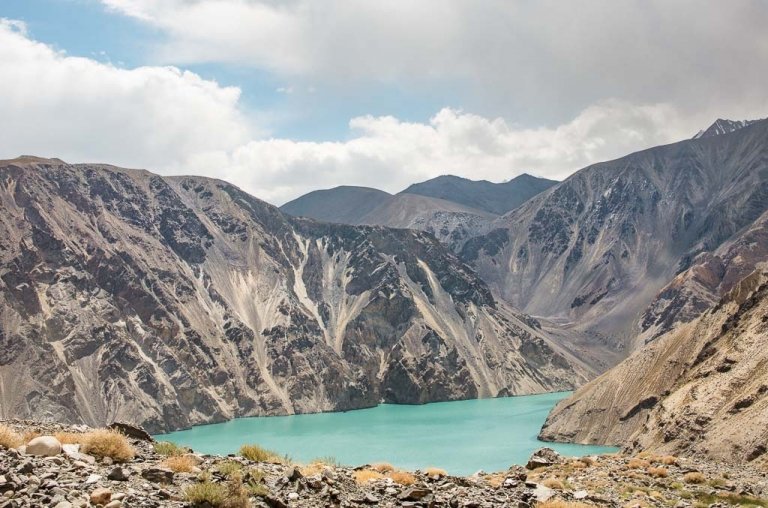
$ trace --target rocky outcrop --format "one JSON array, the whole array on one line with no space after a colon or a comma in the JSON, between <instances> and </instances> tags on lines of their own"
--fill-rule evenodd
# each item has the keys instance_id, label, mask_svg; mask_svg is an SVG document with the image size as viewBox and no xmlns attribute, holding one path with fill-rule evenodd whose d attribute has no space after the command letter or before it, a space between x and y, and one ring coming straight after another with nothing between
<instances>
[{"instance_id":1,"label":"rocky outcrop","mask_svg":"<svg viewBox=\"0 0 768 508\"><path fill-rule=\"evenodd\" d=\"M496 300L485 283L429 234L378 227L355 227L294 218L224 182L196 177L164 178L148 172L101 165L70 165L58 160L27 158L0 163L0 416L29 416L98 425L117 420L142 424L152 432L238 417L366 408L382 401L412 403L571 389L594 374L568 340L546 333L540 323Z\"/></svg>"},{"instance_id":2,"label":"rocky outcrop","mask_svg":"<svg viewBox=\"0 0 768 508\"><path fill-rule=\"evenodd\" d=\"M563 182L546 191L494 222L489 232L464 244L462 256L502 298L528 313L607 336L620 347L634 348L642 312L668 282L691 266L701 253L711 252L758 219L768 208L768 121L763 120L730 132L654 148L582 169Z\"/></svg>"},{"instance_id":3,"label":"rocky outcrop","mask_svg":"<svg viewBox=\"0 0 768 508\"><path fill-rule=\"evenodd\" d=\"M659 337L613 369L579 389L573 396L559 403L549 416L540 436L548 440L625 445L628 449L650 449L658 452L705 456L740 463L768 464L765 444L768 439L768 315L768 271L757 270L737 283L709 310L693 321L679 326Z\"/></svg>"}]
</instances>

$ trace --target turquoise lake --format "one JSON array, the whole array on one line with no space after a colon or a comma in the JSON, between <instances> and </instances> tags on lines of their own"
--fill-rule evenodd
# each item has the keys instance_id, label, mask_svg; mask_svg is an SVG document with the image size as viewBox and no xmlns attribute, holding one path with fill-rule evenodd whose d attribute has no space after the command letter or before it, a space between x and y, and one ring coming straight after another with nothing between
<instances>
[{"instance_id":1,"label":"turquoise lake","mask_svg":"<svg viewBox=\"0 0 768 508\"><path fill-rule=\"evenodd\" d=\"M616 448L595 446L544 443L537 440L537 435L551 408L570 393L561 392L539 395L435 403L418 406L385 404L374 408L346 412L272 417L242 418L223 423L200 426L187 430L156 436L160 440L170 441L193 448L197 452L222 455L236 452L242 444L254 443L290 456L295 462L306 463L318 457L333 457L346 466L378 462L387 462L406 470L423 469L430 466L440 467L455 475L469 475L481 469L488 472L503 470L514 464L524 464L535 449L548 445L565 455L576 456L612 452Z\"/></svg>"}]
</instances>

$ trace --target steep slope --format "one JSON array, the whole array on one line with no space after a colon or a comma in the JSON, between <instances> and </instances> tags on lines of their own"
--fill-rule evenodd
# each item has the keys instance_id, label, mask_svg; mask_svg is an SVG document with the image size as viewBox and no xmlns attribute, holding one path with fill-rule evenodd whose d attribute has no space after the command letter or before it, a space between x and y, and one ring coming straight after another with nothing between
<instances>
[{"instance_id":1,"label":"steep slope","mask_svg":"<svg viewBox=\"0 0 768 508\"><path fill-rule=\"evenodd\" d=\"M742 279L714 307L692 322L679 326L638 351L621 364L578 390L573 396L559 403L548 418L540 437L549 440L620 444L632 449L650 449L662 452L711 457L741 463L748 461L767 466L768 417L768 273L763 268Z\"/></svg>"},{"instance_id":2,"label":"steep slope","mask_svg":"<svg viewBox=\"0 0 768 508\"><path fill-rule=\"evenodd\" d=\"M713 252L700 254L694 261L692 266L677 276L663 288L642 315L640 336L643 342L647 342L673 329L682 323L690 322L711 307L740 281L763 263L768 263L768 211L753 224L734 238L726 242Z\"/></svg>"},{"instance_id":3,"label":"steep slope","mask_svg":"<svg viewBox=\"0 0 768 508\"><path fill-rule=\"evenodd\" d=\"M360 218L383 203L390 201L393 195L380 190L366 187L346 186L340 186L332 189L313 191L285 204L280 207L282 211L292 216L313 218L321 221L346 224L360 224Z\"/></svg>"},{"instance_id":4,"label":"steep slope","mask_svg":"<svg viewBox=\"0 0 768 508\"><path fill-rule=\"evenodd\" d=\"M99 425L114 419L135 421L155 432L241 416L353 409L387 402L410 403L570 389L584 382L594 372L544 331L538 322L494 300L486 284L430 235L409 230L338 225L293 218L224 182L194 177L163 178L148 172L101 165L70 165L57 160L26 158L0 162L0 417L35 417Z\"/></svg>"},{"instance_id":5,"label":"steep slope","mask_svg":"<svg viewBox=\"0 0 768 508\"><path fill-rule=\"evenodd\" d=\"M494 183L487 181L475 181L450 175L446 175L409 186L400 194L415 194L447 200L490 213L501 215L519 206L527 200L551 187L558 182L536 177L523 173L507 182L499 183Z\"/></svg>"},{"instance_id":6,"label":"steep slope","mask_svg":"<svg viewBox=\"0 0 768 508\"><path fill-rule=\"evenodd\" d=\"M579 171L560 184L535 197L495 222L490 232L466 243L461 254L505 300L529 313L598 332L611 337L621 346L636 336L641 312L676 274L688 268L699 253L712 251L740 230L754 222L768 207L768 121L761 121L731 133L680 142L643 151L615 160L591 166Z\"/></svg>"}]
</instances>

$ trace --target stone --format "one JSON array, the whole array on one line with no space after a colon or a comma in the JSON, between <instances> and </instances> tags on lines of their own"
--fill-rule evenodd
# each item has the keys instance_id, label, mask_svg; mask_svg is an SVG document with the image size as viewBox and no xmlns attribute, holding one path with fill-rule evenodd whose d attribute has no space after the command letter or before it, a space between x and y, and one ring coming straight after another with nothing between
<instances>
[{"instance_id":1,"label":"stone","mask_svg":"<svg viewBox=\"0 0 768 508\"><path fill-rule=\"evenodd\" d=\"M104 508L121 508L123 503L119 500L113 500L104 506Z\"/></svg>"},{"instance_id":2,"label":"stone","mask_svg":"<svg viewBox=\"0 0 768 508\"><path fill-rule=\"evenodd\" d=\"M100 480L101 480L102 476L97 474L90 474L86 480L85 483L87 485L91 485L96 483Z\"/></svg>"},{"instance_id":3,"label":"stone","mask_svg":"<svg viewBox=\"0 0 768 508\"><path fill-rule=\"evenodd\" d=\"M56 508L72 508L73 506L70 502L66 501L60 501L53 507Z\"/></svg>"},{"instance_id":4,"label":"stone","mask_svg":"<svg viewBox=\"0 0 768 508\"><path fill-rule=\"evenodd\" d=\"M17 469L16 472L20 474L30 474L34 471L34 467L32 463L30 461L26 461L20 465Z\"/></svg>"},{"instance_id":5,"label":"stone","mask_svg":"<svg viewBox=\"0 0 768 508\"><path fill-rule=\"evenodd\" d=\"M192 462L193 462L195 466L199 466L200 465L204 462L204 458L198 454L194 453L187 453L183 456Z\"/></svg>"},{"instance_id":6,"label":"stone","mask_svg":"<svg viewBox=\"0 0 768 508\"><path fill-rule=\"evenodd\" d=\"M432 493L431 490L425 488L419 487L411 487L406 490L400 495L399 499L403 501L418 501L424 498Z\"/></svg>"},{"instance_id":7,"label":"stone","mask_svg":"<svg viewBox=\"0 0 768 508\"><path fill-rule=\"evenodd\" d=\"M154 442L154 440L148 432L141 427L123 422L113 422L107 427L116 430L131 438L150 442Z\"/></svg>"},{"instance_id":8,"label":"stone","mask_svg":"<svg viewBox=\"0 0 768 508\"><path fill-rule=\"evenodd\" d=\"M298 481L299 479L303 478L303 474L300 472L299 468L293 467L289 472L287 476L288 480L292 482Z\"/></svg>"},{"instance_id":9,"label":"stone","mask_svg":"<svg viewBox=\"0 0 768 508\"><path fill-rule=\"evenodd\" d=\"M585 490L578 490L573 493L573 497L575 500L579 500L584 499L588 497L588 492Z\"/></svg>"},{"instance_id":10,"label":"stone","mask_svg":"<svg viewBox=\"0 0 768 508\"><path fill-rule=\"evenodd\" d=\"M300 496L299 495L299 494L295 492L291 492L287 496L289 500L298 500Z\"/></svg>"},{"instance_id":11,"label":"stone","mask_svg":"<svg viewBox=\"0 0 768 508\"><path fill-rule=\"evenodd\" d=\"M547 447L536 450L530 457L526 467L531 470L541 467L547 467L558 463L562 461L562 457L553 449Z\"/></svg>"},{"instance_id":12,"label":"stone","mask_svg":"<svg viewBox=\"0 0 768 508\"><path fill-rule=\"evenodd\" d=\"M90 495L90 500L91 504L96 505L107 505L111 499L112 493L109 489L105 488L96 488Z\"/></svg>"},{"instance_id":13,"label":"stone","mask_svg":"<svg viewBox=\"0 0 768 508\"><path fill-rule=\"evenodd\" d=\"M542 503L546 502L556 494L556 491L543 485L538 484L534 490L533 493L534 498L539 502Z\"/></svg>"},{"instance_id":14,"label":"stone","mask_svg":"<svg viewBox=\"0 0 768 508\"><path fill-rule=\"evenodd\" d=\"M41 456L54 456L60 454L62 450L62 445L54 436L39 436L28 442L26 446L26 453L30 455Z\"/></svg>"},{"instance_id":15,"label":"stone","mask_svg":"<svg viewBox=\"0 0 768 508\"><path fill-rule=\"evenodd\" d=\"M115 481L128 481L129 478L128 475L124 469L120 467L116 467L108 474L107 479Z\"/></svg>"},{"instance_id":16,"label":"stone","mask_svg":"<svg viewBox=\"0 0 768 508\"><path fill-rule=\"evenodd\" d=\"M149 481L154 483L169 484L173 483L174 477L175 476L173 471L169 469L156 467L151 467L142 471L141 476L145 479Z\"/></svg>"},{"instance_id":17,"label":"stone","mask_svg":"<svg viewBox=\"0 0 768 508\"><path fill-rule=\"evenodd\" d=\"M363 499L364 504L378 504L379 502L379 498L373 495L373 494L367 493Z\"/></svg>"}]
</instances>

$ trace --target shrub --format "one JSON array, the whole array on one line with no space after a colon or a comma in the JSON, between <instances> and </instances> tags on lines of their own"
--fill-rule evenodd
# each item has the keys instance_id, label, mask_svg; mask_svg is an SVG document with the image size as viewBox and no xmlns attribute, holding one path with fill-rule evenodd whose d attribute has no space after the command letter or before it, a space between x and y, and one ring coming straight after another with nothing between
<instances>
[{"instance_id":1,"label":"shrub","mask_svg":"<svg viewBox=\"0 0 768 508\"><path fill-rule=\"evenodd\" d=\"M560 500L549 500L551 501L541 502L537 503L537 508L594 508L594 506L585 503L577 502L571 502Z\"/></svg>"},{"instance_id":2,"label":"shrub","mask_svg":"<svg viewBox=\"0 0 768 508\"><path fill-rule=\"evenodd\" d=\"M668 471L666 468L660 467L649 467L647 470L648 474L654 477L660 478L664 478L668 476Z\"/></svg>"},{"instance_id":3,"label":"shrub","mask_svg":"<svg viewBox=\"0 0 768 508\"><path fill-rule=\"evenodd\" d=\"M41 432L34 430L27 430L22 433L22 439L24 443L27 443L33 439L39 437L43 435Z\"/></svg>"},{"instance_id":4,"label":"shrub","mask_svg":"<svg viewBox=\"0 0 768 508\"><path fill-rule=\"evenodd\" d=\"M97 457L108 457L118 462L124 462L132 459L135 455L135 451L125 436L117 431L109 429L98 429L84 434L81 442L82 452Z\"/></svg>"},{"instance_id":5,"label":"shrub","mask_svg":"<svg viewBox=\"0 0 768 508\"><path fill-rule=\"evenodd\" d=\"M251 461L258 462L285 463L290 462L287 456L282 456L275 452L261 447L261 446L255 444L251 445L244 445L240 448L239 453L241 456Z\"/></svg>"},{"instance_id":6,"label":"shrub","mask_svg":"<svg viewBox=\"0 0 768 508\"><path fill-rule=\"evenodd\" d=\"M81 444L83 440L85 435L84 433L65 432L55 432L54 437L62 444Z\"/></svg>"},{"instance_id":7,"label":"shrub","mask_svg":"<svg viewBox=\"0 0 768 508\"><path fill-rule=\"evenodd\" d=\"M447 476L447 472L443 469L438 468L434 467L429 467L424 471L426 475L431 476L435 476L442 477Z\"/></svg>"},{"instance_id":8,"label":"shrub","mask_svg":"<svg viewBox=\"0 0 768 508\"><path fill-rule=\"evenodd\" d=\"M706 480L703 474L699 472L689 472L684 475L683 479L686 483L693 484L700 484L705 482Z\"/></svg>"},{"instance_id":9,"label":"shrub","mask_svg":"<svg viewBox=\"0 0 768 508\"><path fill-rule=\"evenodd\" d=\"M225 486L221 484L217 484L208 481L200 483L194 484L188 487L184 491L184 497L191 505L196 506L208 504L214 507L219 507L225 501L227 494L227 490Z\"/></svg>"},{"instance_id":10,"label":"shrub","mask_svg":"<svg viewBox=\"0 0 768 508\"><path fill-rule=\"evenodd\" d=\"M390 478L395 482L401 485L406 486L413 485L417 481L416 477L412 474L408 472L402 471L391 471L386 475Z\"/></svg>"},{"instance_id":11,"label":"shrub","mask_svg":"<svg viewBox=\"0 0 768 508\"><path fill-rule=\"evenodd\" d=\"M667 455L668 456L664 456L661 458L661 462L665 465L677 465L678 461L676 457L675 456Z\"/></svg>"},{"instance_id":12,"label":"shrub","mask_svg":"<svg viewBox=\"0 0 768 508\"><path fill-rule=\"evenodd\" d=\"M226 498L220 506L223 508L249 508L251 505L249 499L249 493L244 484L242 474L238 473L234 473L227 485L226 494Z\"/></svg>"},{"instance_id":13,"label":"shrub","mask_svg":"<svg viewBox=\"0 0 768 508\"><path fill-rule=\"evenodd\" d=\"M564 490L565 486L561 479L554 478L547 478L542 481L542 485L551 489L558 490Z\"/></svg>"},{"instance_id":14,"label":"shrub","mask_svg":"<svg viewBox=\"0 0 768 508\"><path fill-rule=\"evenodd\" d=\"M162 463L163 466L177 473L188 473L193 471L196 466L196 462L192 457L185 455L168 456Z\"/></svg>"},{"instance_id":15,"label":"shrub","mask_svg":"<svg viewBox=\"0 0 768 508\"><path fill-rule=\"evenodd\" d=\"M311 464L312 463L320 464L335 468L342 467L342 465L336 457L330 456L323 456L312 460Z\"/></svg>"},{"instance_id":16,"label":"shrub","mask_svg":"<svg viewBox=\"0 0 768 508\"><path fill-rule=\"evenodd\" d=\"M596 459L590 456L585 456L579 459L579 461L589 466L594 466L597 461Z\"/></svg>"},{"instance_id":17,"label":"shrub","mask_svg":"<svg viewBox=\"0 0 768 508\"><path fill-rule=\"evenodd\" d=\"M358 484L362 484L367 483L374 480L386 478L383 474L377 471L370 469L362 469L354 472L354 479Z\"/></svg>"},{"instance_id":18,"label":"shrub","mask_svg":"<svg viewBox=\"0 0 768 508\"><path fill-rule=\"evenodd\" d=\"M186 453L186 449L174 443L165 441L156 442L153 446L154 450L157 454L170 457L171 456L178 456L182 455Z\"/></svg>"},{"instance_id":19,"label":"shrub","mask_svg":"<svg viewBox=\"0 0 768 508\"><path fill-rule=\"evenodd\" d=\"M583 461L579 460L576 460L570 463L573 468L579 469L583 469L588 467L588 464Z\"/></svg>"},{"instance_id":20,"label":"shrub","mask_svg":"<svg viewBox=\"0 0 768 508\"><path fill-rule=\"evenodd\" d=\"M228 478L232 477L236 474L241 474L243 470L243 465L236 461L232 460L227 460L216 465L216 470L223 475Z\"/></svg>"},{"instance_id":21,"label":"shrub","mask_svg":"<svg viewBox=\"0 0 768 508\"><path fill-rule=\"evenodd\" d=\"M377 464L373 464L369 467L375 471L377 471L381 473L386 473L394 471L394 467L391 464L387 463L375 463Z\"/></svg>"},{"instance_id":22,"label":"shrub","mask_svg":"<svg viewBox=\"0 0 768 508\"><path fill-rule=\"evenodd\" d=\"M24 443L22 436L11 428L7 426L0 424L0 447L5 448L16 448L20 446Z\"/></svg>"},{"instance_id":23,"label":"shrub","mask_svg":"<svg viewBox=\"0 0 768 508\"><path fill-rule=\"evenodd\" d=\"M628 462L627 467L631 469L646 469L650 466L650 462L644 459L638 458L633 458Z\"/></svg>"}]
</instances>

